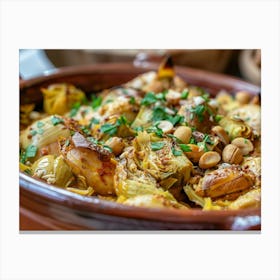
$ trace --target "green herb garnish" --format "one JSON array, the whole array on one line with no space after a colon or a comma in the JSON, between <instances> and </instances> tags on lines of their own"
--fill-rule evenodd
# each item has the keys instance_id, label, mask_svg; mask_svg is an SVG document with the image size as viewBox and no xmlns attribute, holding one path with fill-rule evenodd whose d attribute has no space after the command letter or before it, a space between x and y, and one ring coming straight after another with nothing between
<instances>
[{"instance_id":1,"label":"green herb garnish","mask_svg":"<svg viewBox=\"0 0 280 280\"><path fill-rule=\"evenodd\" d=\"M26 157L29 158L35 157L35 156L37 152L37 147L33 145L29 145L26 149L25 154L26 152Z\"/></svg>"},{"instance_id":2,"label":"green herb garnish","mask_svg":"<svg viewBox=\"0 0 280 280\"><path fill-rule=\"evenodd\" d=\"M135 97L131 96L133 97L130 97L130 99L129 103L131 104L135 104Z\"/></svg>"},{"instance_id":3,"label":"green herb garnish","mask_svg":"<svg viewBox=\"0 0 280 280\"><path fill-rule=\"evenodd\" d=\"M167 120L171 122L173 125L174 127L176 124L180 124L184 122L184 116L178 115L172 116L168 115Z\"/></svg>"},{"instance_id":4,"label":"green herb garnish","mask_svg":"<svg viewBox=\"0 0 280 280\"><path fill-rule=\"evenodd\" d=\"M190 146L186 144L179 144L179 145L183 152L191 152L192 150Z\"/></svg>"},{"instance_id":5,"label":"green herb garnish","mask_svg":"<svg viewBox=\"0 0 280 280\"><path fill-rule=\"evenodd\" d=\"M190 109L190 112L194 114L198 117L199 122L201 122L205 119L204 118L203 114L205 111L206 110L204 105L202 104L199 105L195 107ZM193 119L193 115L192 114L191 119Z\"/></svg>"},{"instance_id":6,"label":"green herb garnish","mask_svg":"<svg viewBox=\"0 0 280 280\"><path fill-rule=\"evenodd\" d=\"M187 99L189 94L189 92L190 91L187 90L183 91L181 95L181 99Z\"/></svg>"},{"instance_id":7,"label":"green herb garnish","mask_svg":"<svg viewBox=\"0 0 280 280\"><path fill-rule=\"evenodd\" d=\"M176 150L173 146L172 149L171 149L174 156L181 156L183 152L180 150Z\"/></svg>"},{"instance_id":8,"label":"green herb garnish","mask_svg":"<svg viewBox=\"0 0 280 280\"><path fill-rule=\"evenodd\" d=\"M112 148L106 145L103 145L103 148L111 153L112 153Z\"/></svg>"},{"instance_id":9,"label":"green herb garnish","mask_svg":"<svg viewBox=\"0 0 280 280\"><path fill-rule=\"evenodd\" d=\"M109 134L111 136L115 135L117 133L118 127L120 127L122 125L126 125L128 122L125 116L120 116L117 120L115 124L105 124L100 127L100 131L103 133Z\"/></svg>"},{"instance_id":10,"label":"green herb garnish","mask_svg":"<svg viewBox=\"0 0 280 280\"><path fill-rule=\"evenodd\" d=\"M37 131L38 134L42 135L44 132L45 131L41 128L40 127Z\"/></svg>"},{"instance_id":11,"label":"green herb garnish","mask_svg":"<svg viewBox=\"0 0 280 280\"><path fill-rule=\"evenodd\" d=\"M75 116L79 110L81 105L81 103L79 102L77 102L73 104L70 112L70 116L71 118Z\"/></svg>"},{"instance_id":12,"label":"green herb garnish","mask_svg":"<svg viewBox=\"0 0 280 280\"><path fill-rule=\"evenodd\" d=\"M59 118L55 116L52 116L51 119L52 124L55 126L59 124L59 123L63 123L63 119Z\"/></svg>"},{"instance_id":13,"label":"green herb garnish","mask_svg":"<svg viewBox=\"0 0 280 280\"><path fill-rule=\"evenodd\" d=\"M219 121L224 117L221 115L215 115L214 119L215 121L215 122L219 123Z\"/></svg>"},{"instance_id":14,"label":"green herb garnish","mask_svg":"<svg viewBox=\"0 0 280 280\"><path fill-rule=\"evenodd\" d=\"M96 96L92 96L92 99L91 106L93 109L97 109L101 104L102 102L102 98L101 96L97 97Z\"/></svg>"},{"instance_id":15,"label":"green herb garnish","mask_svg":"<svg viewBox=\"0 0 280 280\"><path fill-rule=\"evenodd\" d=\"M167 137L168 135L168 137L173 139L178 143L182 143L182 141L178 138L172 134L166 134Z\"/></svg>"},{"instance_id":16,"label":"green herb garnish","mask_svg":"<svg viewBox=\"0 0 280 280\"><path fill-rule=\"evenodd\" d=\"M37 124L37 128L41 128L46 124L44 122L38 121Z\"/></svg>"},{"instance_id":17,"label":"green herb garnish","mask_svg":"<svg viewBox=\"0 0 280 280\"><path fill-rule=\"evenodd\" d=\"M152 151L156 151L162 149L164 147L165 143L163 142L153 142L152 144L151 142L151 147Z\"/></svg>"},{"instance_id":18,"label":"green herb garnish","mask_svg":"<svg viewBox=\"0 0 280 280\"><path fill-rule=\"evenodd\" d=\"M70 144L70 140L68 138L65 142L65 146L69 146Z\"/></svg>"},{"instance_id":19,"label":"green herb garnish","mask_svg":"<svg viewBox=\"0 0 280 280\"><path fill-rule=\"evenodd\" d=\"M147 132L151 133L155 133L158 137L162 138L163 137L163 133L162 129L158 127L158 124L153 127L148 128L147 131Z\"/></svg>"},{"instance_id":20,"label":"green herb garnish","mask_svg":"<svg viewBox=\"0 0 280 280\"><path fill-rule=\"evenodd\" d=\"M35 130L31 130L30 132L31 133L29 134L33 136L37 134L37 131Z\"/></svg>"},{"instance_id":21,"label":"green herb garnish","mask_svg":"<svg viewBox=\"0 0 280 280\"><path fill-rule=\"evenodd\" d=\"M154 103L158 100L154 94L155 93L149 92L144 96L144 97L141 102L141 105L148 106Z\"/></svg>"}]
</instances>

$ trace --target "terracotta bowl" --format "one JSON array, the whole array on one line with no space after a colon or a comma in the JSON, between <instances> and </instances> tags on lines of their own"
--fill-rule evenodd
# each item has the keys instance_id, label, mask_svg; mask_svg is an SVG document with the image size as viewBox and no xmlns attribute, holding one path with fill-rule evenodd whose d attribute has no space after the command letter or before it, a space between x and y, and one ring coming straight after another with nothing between
<instances>
[{"instance_id":1,"label":"terracotta bowl","mask_svg":"<svg viewBox=\"0 0 280 280\"><path fill-rule=\"evenodd\" d=\"M187 210L155 209L129 206L119 204L92 197L85 197L47 184L20 172L19 177L20 181L20 230L261 230L261 209L245 210L217 211ZM28 80L20 80L20 104L35 102L39 109L42 104L42 96L39 89L52 83L63 82L71 83L89 93L120 84L128 81L141 73L157 69L157 65L151 64L145 67L137 67L132 64L125 63L117 64L103 64L71 67L58 69L55 73ZM176 67L176 73L189 83L203 87L214 95L220 90L223 89L233 93L239 90L246 90L255 95L260 93L260 88L254 85L232 77L184 67Z\"/></svg>"}]
</instances>

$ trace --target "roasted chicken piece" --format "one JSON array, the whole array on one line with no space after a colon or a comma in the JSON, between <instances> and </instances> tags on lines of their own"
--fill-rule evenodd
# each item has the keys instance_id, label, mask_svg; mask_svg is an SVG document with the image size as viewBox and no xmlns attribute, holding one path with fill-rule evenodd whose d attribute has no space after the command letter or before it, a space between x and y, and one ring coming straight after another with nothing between
<instances>
[{"instance_id":1,"label":"roasted chicken piece","mask_svg":"<svg viewBox=\"0 0 280 280\"><path fill-rule=\"evenodd\" d=\"M77 132L71 137L71 144L67 145L65 142L61 144L61 152L67 164L72 168L72 172L77 176L82 175L85 179L88 186L92 187L96 194L105 195L110 195L115 194L114 184L113 179L115 173L116 163L111 153L102 147L87 140L84 136Z\"/></svg>"},{"instance_id":2,"label":"roasted chicken piece","mask_svg":"<svg viewBox=\"0 0 280 280\"><path fill-rule=\"evenodd\" d=\"M217 169L217 170L206 173L204 177L201 179L197 185L194 185L195 192L200 196L205 197L210 197L215 199L227 196L227 199L229 199L232 197L228 196L236 193L242 194L242 191L247 190L254 186L255 180L255 176L249 170L245 171L239 166L235 165L231 166Z\"/></svg>"},{"instance_id":3,"label":"roasted chicken piece","mask_svg":"<svg viewBox=\"0 0 280 280\"><path fill-rule=\"evenodd\" d=\"M213 108L207 103L203 97L199 96L195 96L187 101L178 111L178 115L184 116L185 120L188 124L189 126L194 128L203 133L209 133L211 129L211 128L214 124L214 116L216 112L214 108Z\"/></svg>"}]
</instances>

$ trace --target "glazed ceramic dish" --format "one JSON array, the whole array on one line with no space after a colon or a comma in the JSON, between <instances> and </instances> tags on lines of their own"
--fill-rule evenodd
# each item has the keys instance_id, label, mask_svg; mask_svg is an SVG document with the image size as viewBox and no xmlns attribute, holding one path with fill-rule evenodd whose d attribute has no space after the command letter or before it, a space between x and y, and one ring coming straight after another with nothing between
<instances>
[{"instance_id":1,"label":"glazed ceramic dish","mask_svg":"<svg viewBox=\"0 0 280 280\"><path fill-rule=\"evenodd\" d=\"M165 208L151 208L126 205L107 200L94 196L83 196L51 185L32 177L20 171L20 230L26 230L101 230L222 230L259 230L261 225L260 218L260 208L232 210L206 211L197 208L185 210L181 210ZM21 105L35 103L38 108L42 107L43 98L40 92L41 88L46 88L52 84L65 83L72 84L86 93L96 92L126 83L140 74L157 69L157 65L147 64L144 68L126 64L105 64L59 69L56 73L20 82L20 98ZM176 74L187 83L196 86L201 87L214 96L222 90L232 93L240 91L245 91L256 97L260 94L260 88L240 80L231 77L183 67L175 67Z\"/></svg>"}]
</instances>

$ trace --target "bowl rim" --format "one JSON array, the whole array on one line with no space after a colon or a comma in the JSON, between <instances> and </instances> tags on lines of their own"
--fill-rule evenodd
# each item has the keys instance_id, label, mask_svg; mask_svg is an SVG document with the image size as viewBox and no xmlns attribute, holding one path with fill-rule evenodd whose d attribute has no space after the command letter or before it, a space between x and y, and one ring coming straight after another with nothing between
<instances>
[{"instance_id":1,"label":"bowl rim","mask_svg":"<svg viewBox=\"0 0 280 280\"><path fill-rule=\"evenodd\" d=\"M261 208L257 209L221 210L216 211L214 210L205 211L200 209L191 209L187 210L179 209L138 207L126 205L96 197L88 197L80 195L46 183L40 180L32 178L23 172L19 171L19 182L20 190L28 194L32 194L45 199L52 203L63 203L64 206L89 213L99 213L119 217L156 221L178 223L213 223L232 224L235 218L246 217L261 217ZM61 78L79 74L80 75L92 74L95 70L100 74L105 74L110 70L118 73L127 72L124 68L128 68L136 72L144 72L157 69L158 64L154 63L148 63L143 66L136 66L131 63L100 63L91 65L71 66L57 68L54 73L49 73L27 80L20 79L20 91L54 78ZM261 91L260 87L232 76L182 66L175 66L175 71L180 77L180 72L184 72L185 74L190 76L190 78L202 79L208 83L220 84L234 87L237 83L241 88L244 88L253 94L257 94Z\"/></svg>"}]
</instances>

